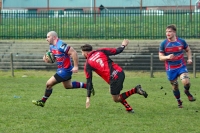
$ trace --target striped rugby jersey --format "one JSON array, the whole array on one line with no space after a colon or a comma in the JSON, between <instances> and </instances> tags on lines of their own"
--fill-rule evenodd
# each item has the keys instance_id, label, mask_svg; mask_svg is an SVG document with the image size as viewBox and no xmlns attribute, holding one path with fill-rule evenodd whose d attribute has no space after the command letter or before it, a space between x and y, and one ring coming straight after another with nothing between
<instances>
[{"instance_id":1,"label":"striped rugby jersey","mask_svg":"<svg viewBox=\"0 0 200 133\"><path fill-rule=\"evenodd\" d=\"M68 52L70 48L70 46L61 40L59 38L56 44L57 45L50 45L50 50L54 55L56 58L57 66L59 70L61 68L68 69L70 72L72 68L73 68L71 60L70 55L68 55Z\"/></svg>"},{"instance_id":2,"label":"striped rugby jersey","mask_svg":"<svg viewBox=\"0 0 200 133\"><path fill-rule=\"evenodd\" d=\"M166 56L170 54L174 54L175 57L173 59L167 60L165 62L165 69L168 70L174 70L186 65L184 58L184 51L188 46L188 45L185 40L177 37L175 42L171 42L167 39L166 39L161 43L159 48L159 52L164 54Z\"/></svg>"}]
</instances>

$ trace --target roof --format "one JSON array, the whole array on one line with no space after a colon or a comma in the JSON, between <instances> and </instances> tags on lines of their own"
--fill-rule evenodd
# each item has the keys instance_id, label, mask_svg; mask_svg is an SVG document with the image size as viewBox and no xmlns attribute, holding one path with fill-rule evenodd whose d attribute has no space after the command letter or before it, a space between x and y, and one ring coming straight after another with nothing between
<instances>
[{"instance_id":1,"label":"roof","mask_svg":"<svg viewBox=\"0 0 200 133\"><path fill-rule=\"evenodd\" d=\"M140 0L3 0L3 8L34 8L32 7L38 8L42 8L47 7L49 1L49 7L52 8L63 8L84 7L91 7L94 5L93 2L96 1L96 7L98 7L101 5L103 5L105 7L139 7L140 5ZM189 6L190 4L190 0L142 0L142 5L143 7L154 6ZM197 1L198 0L191 0L191 5L193 5L194 6Z\"/></svg>"}]
</instances>

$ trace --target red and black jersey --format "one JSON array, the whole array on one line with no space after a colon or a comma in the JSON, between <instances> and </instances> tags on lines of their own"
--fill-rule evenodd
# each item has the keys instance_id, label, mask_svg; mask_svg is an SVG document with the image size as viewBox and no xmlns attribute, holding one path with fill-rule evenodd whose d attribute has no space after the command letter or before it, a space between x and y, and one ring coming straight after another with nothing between
<instances>
[{"instance_id":1,"label":"red and black jersey","mask_svg":"<svg viewBox=\"0 0 200 133\"><path fill-rule=\"evenodd\" d=\"M112 77L117 78L117 73L122 71L122 68L117 64L112 61L109 57L109 56L114 55L121 53L124 49L124 46L120 46L122 47L114 48L103 48L96 50L90 52L87 58L84 68L85 73L87 81L87 84L88 96L90 96L91 91L93 87L92 80L92 71L94 71L101 77L109 84L110 82L110 78Z\"/></svg>"}]
</instances>

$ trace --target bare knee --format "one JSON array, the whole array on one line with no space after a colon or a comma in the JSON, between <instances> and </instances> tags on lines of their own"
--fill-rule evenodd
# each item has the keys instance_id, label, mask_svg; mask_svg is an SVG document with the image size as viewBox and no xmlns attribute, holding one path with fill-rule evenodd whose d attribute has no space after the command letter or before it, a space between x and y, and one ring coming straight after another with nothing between
<instances>
[{"instance_id":1,"label":"bare knee","mask_svg":"<svg viewBox=\"0 0 200 133\"><path fill-rule=\"evenodd\" d=\"M64 85L64 88L67 89L72 89L72 86L70 85Z\"/></svg>"},{"instance_id":2,"label":"bare knee","mask_svg":"<svg viewBox=\"0 0 200 133\"><path fill-rule=\"evenodd\" d=\"M46 84L46 88L47 90L52 89L52 85Z\"/></svg>"},{"instance_id":3,"label":"bare knee","mask_svg":"<svg viewBox=\"0 0 200 133\"><path fill-rule=\"evenodd\" d=\"M112 95L112 97L113 101L117 103L117 102L121 102L121 99L119 95Z\"/></svg>"},{"instance_id":4,"label":"bare knee","mask_svg":"<svg viewBox=\"0 0 200 133\"><path fill-rule=\"evenodd\" d=\"M46 89L49 90L47 89L52 89L52 88L56 83L57 85L57 82L54 76L52 76L46 83Z\"/></svg>"},{"instance_id":5,"label":"bare knee","mask_svg":"<svg viewBox=\"0 0 200 133\"><path fill-rule=\"evenodd\" d=\"M66 82L62 82L65 89L72 89L73 87L71 81L64 81Z\"/></svg>"},{"instance_id":6,"label":"bare knee","mask_svg":"<svg viewBox=\"0 0 200 133\"><path fill-rule=\"evenodd\" d=\"M116 99L113 99L113 101L117 103L118 102L120 102Z\"/></svg>"},{"instance_id":7,"label":"bare knee","mask_svg":"<svg viewBox=\"0 0 200 133\"><path fill-rule=\"evenodd\" d=\"M188 75L189 74L184 74L180 76L180 78L183 84L185 85L190 84L189 78L190 79Z\"/></svg>"},{"instance_id":8,"label":"bare knee","mask_svg":"<svg viewBox=\"0 0 200 133\"><path fill-rule=\"evenodd\" d=\"M178 88L178 81L176 80L174 81L172 81L170 82L173 87L174 90L177 90Z\"/></svg>"}]
</instances>

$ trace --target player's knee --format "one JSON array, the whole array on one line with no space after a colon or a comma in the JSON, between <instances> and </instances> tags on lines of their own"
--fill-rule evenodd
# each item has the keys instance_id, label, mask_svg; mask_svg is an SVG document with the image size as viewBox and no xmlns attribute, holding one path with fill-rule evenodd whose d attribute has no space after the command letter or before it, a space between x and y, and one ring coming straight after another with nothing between
<instances>
[{"instance_id":1,"label":"player's knee","mask_svg":"<svg viewBox=\"0 0 200 133\"><path fill-rule=\"evenodd\" d=\"M64 88L67 89L73 89L72 85L64 85Z\"/></svg>"},{"instance_id":2,"label":"player's knee","mask_svg":"<svg viewBox=\"0 0 200 133\"><path fill-rule=\"evenodd\" d=\"M64 83L63 84L64 88L67 89L73 89L74 88L72 84L73 83L66 82Z\"/></svg>"},{"instance_id":3,"label":"player's knee","mask_svg":"<svg viewBox=\"0 0 200 133\"><path fill-rule=\"evenodd\" d=\"M54 85L54 83L50 81L47 81L46 84L46 88L51 89Z\"/></svg>"},{"instance_id":4,"label":"player's knee","mask_svg":"<svg viewBox=\"0 0 200 133\"><path fill-rule=\"evenodd\" d=\"M48 89L52 87L47 81L46 85L46 89Z\"/></svg>"},{"instance_id":5,"label":"player's knee","mask_svg":"<svg viewBox=\"0 0 200 133\"><path fill-rule=\"evenodd\" d=\"M52 89L52 86L50 85L46 85L46 89L48 90Z\"/></svg>"},{"instance_id":6,"label":"player's knee","mask_svg":"<svg viewBox=\"0 0 200 133\"><path fill-rule=\"evenodd\" d=\"M176 80L177 81L172 81L171 84L174 88L174 89L178 89L178 81Z\"/></svg>"},{"instance_id":7,"label":"player's knee","mask_svg":"<svg viewBox=\"0 0 200 133\"><path fill-rule=\"evenodd\" d=\"M118 97L113 97L113 101L117 103L118 102L120 102L120 98Z\"/></svg>"},{"instance_id":8,"label":"player's knee","mask_svg":"<svg viewBox=\"0 0 200 133\"><path fill-rule=\"evenodd\" d=\"M172 80L171 85L176 86L178 86L178 81L173 81Z\"/></svg>"},{"instance_id":9,"label":"player's knee","mask_svg":"<svg viewBox=\"0 0 200 133\"><path fill-rule=\"evenodd\" d=\"M72 88L68 86L64 86L65 89L70 89Z\"/></svg>"},{"instance_id":10,"label":"player's knee","mask_svg":"<svg viewBox=\"0 0 200 133\"><path fill-rule=\"evenodd\" d=\"M117 99L113 99L113 101L117 103L118 102L120 101Z\"/></svg>"},{"instance_id":11,"label":"player's knee","mask_svg":"<svg viewBox=\"0 0 200 133\"><path fill-rule=\"evenodd\" d=\"M188 75L184 75L179 78L182 80L188 80L189 78L189 76Z\"/></svg>"}]
</instances>

